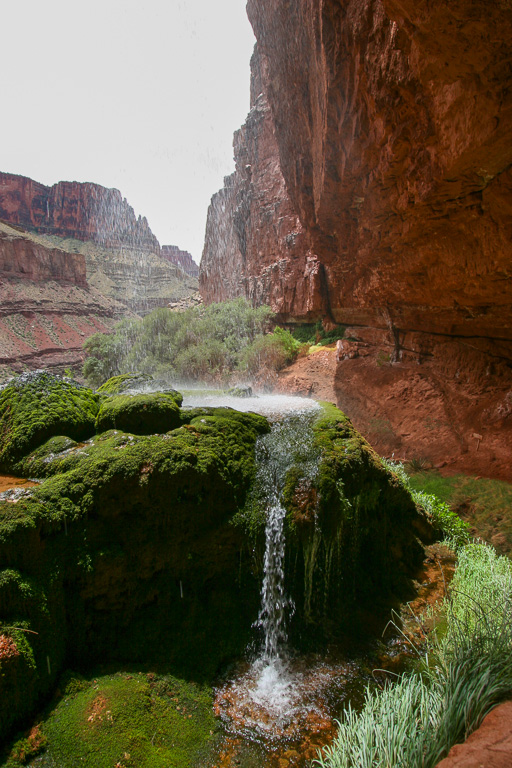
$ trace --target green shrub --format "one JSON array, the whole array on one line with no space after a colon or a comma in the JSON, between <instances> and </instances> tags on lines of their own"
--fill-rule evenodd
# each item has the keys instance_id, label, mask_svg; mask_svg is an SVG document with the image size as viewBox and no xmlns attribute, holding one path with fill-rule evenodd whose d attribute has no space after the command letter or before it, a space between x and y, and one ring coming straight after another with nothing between
<instances>
[{"instance_id":1,"label":"green shrub","mask_svg":"<svg viewBox=\"0 0 512 768\"><path fill-rule=\"evenodd\" d=\"M272 334L257 337L250 346L246 347L241 354L238 366L239 370L253 377L269 372L276 372L292 362L301 346L292 336L290 332L277 327Z\"/></svg>"},{"instance_id":2,"label":"green shrub","mask_svg":"<svg viewBox=\"0 0 512 768\"><path fill-rule=\"evenodd\" d=\"M345 325L336 325L332 330L326 331L323 326L322 321L318 320L316 324L304 324L293 327L292 335L298 342L307 344L324 346L333 343L339 339L343 338L346 330Z\"/></svg>"},{"instance_id":3,"label":"green shrub","mask_svg":"<svg viewBox=\"0 0 512 768\"><path fill-rule=\"evenodd\" d=\"M254 309L245 299L240 298L232 301L192 308L182 313L173 312L161 307L140 320L125 320L118 324L112 335L96 334L88 339L84 345L87 356L83 369L84 376L94 388L109 378L121 374L139 372L177 381L197 381L224 382L238 367L245 350L268 330L272 317L271 309L265 305ZM285 335L282 344L287 348L294 342Z\"/></svg>"}]
</instances>

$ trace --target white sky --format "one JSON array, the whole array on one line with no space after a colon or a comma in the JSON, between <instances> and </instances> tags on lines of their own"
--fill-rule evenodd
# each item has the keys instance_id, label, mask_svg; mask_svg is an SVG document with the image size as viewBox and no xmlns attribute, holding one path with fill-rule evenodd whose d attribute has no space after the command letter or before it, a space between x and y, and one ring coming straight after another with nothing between
<instances>
[{"instance_id":1,"label":"white sky","mask_svg":"<svg viewBox=\"0 0 512 768\"><path fill-rule=\"evenodd\" d=\"M255 39L245 13L245 0L86 0L12 0L2 3L0 54L0 70L3 76L2 117L0 124L0 167L2 171L24 175L48 185L61 180L89 181L119 189L138 215L144 215L161 244L173 244L190 251L198 263L201 257L207 208L212 195L222 186L224 176L233 171L232 134L244 121L249 108L249 61Z\"/></svg>"}]
</instances>

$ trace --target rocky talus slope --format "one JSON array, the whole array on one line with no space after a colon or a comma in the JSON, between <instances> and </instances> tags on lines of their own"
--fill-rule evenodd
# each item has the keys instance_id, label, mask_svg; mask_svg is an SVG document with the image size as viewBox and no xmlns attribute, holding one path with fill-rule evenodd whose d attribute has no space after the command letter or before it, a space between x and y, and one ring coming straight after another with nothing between
<instances>
[{"instance_id":1,"label":"rocky talus slope","mask_svg":"<svg viewBox=\"0 0 512 768\"><path fill-rule=\"evenodd\" d=\"M252 63L251 111L243 128L235 136L236 172L211 202L199 284L206 302L242 295L270 303L282 323L301 323L321 318L328 327L338 323L348 326L335 384L337 402L356 420L392 421L389 447L400 452L419 422L433 424L421 452L434 458L444 450L450 460L494 442L491 451L500 463L511 439L512 279L510 268L512 252L512 106L511 89L512 7L508 1L492 4L471 0L420 4L407 0L302 0L292 4L279 0L249 0L248 12L258 41ZM400 407L407 401L417 408L417 420L400 420Z\"/></svg>"}]
</instances>

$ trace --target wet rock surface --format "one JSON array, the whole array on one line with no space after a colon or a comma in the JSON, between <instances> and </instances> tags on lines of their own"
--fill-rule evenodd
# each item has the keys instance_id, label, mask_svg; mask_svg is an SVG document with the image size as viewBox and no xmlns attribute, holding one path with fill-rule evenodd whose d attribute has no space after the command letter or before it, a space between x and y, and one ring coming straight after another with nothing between
<instances>
[{"instance_id":1,"label":"wet rock surface","mask_svg":"<svg viewBox=\"0 0 512 768\"><path fill-rule=\"evenodd\" d=\"M357 355L336 361L336 348L331 347L300 358L279 374L276 391L324 399L337 404L352 420L357 429L364 435L380 454L398 459L424 461L427 466L436 466L444 472L458 472L510 480L509 449L512 439L510 388L512 381L508 365L481 352L472 344L420 334L405 336L402 363L391 363L394 345L388 334L370 329L348 328L345 335L357 340L343 344L357 351Z\"/></svg>"}]
</instances>

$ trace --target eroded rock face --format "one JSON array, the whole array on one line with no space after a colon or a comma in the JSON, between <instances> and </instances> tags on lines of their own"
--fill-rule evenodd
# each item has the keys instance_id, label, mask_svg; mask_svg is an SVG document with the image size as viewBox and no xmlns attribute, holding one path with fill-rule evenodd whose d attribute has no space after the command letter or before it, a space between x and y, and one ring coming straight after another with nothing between
<instances>
[{"instance_id":1,"label":"eroded rock face","mask_svg":"<svg viewBox=\"0 0 512 768\"><path fill-rule=\"evenodd\" d=\"M62 250L85 256L87 283L106 297L124 303L130 311L142 314L184 299L197 290L197 275L193 275L194 263L190 255L174 246L166 246L163 251L144 217L136 217L132 208L117 190L90 183L63 182L47 187L28 178L0 172L0 220L27 230L24 234L46 248ZM189 269L168 256L170 252L179 254ZM32 271L39 280L32 265L24 267L26 273Z\"/></svg>"},{"instance_id":2,"label":"eroded rock face","mask_svg":"<svg viewBox=\"0 0 512 768\"><path fill-rule=\"evenodd\" d=\"M289 198L281 169L273 119L264 84L268 76L268 60L256 49L251 62L252 76L252 107L245 124L234 136L235 173L225 179L225 186L212 199L207 218L205 245L200 268L200 290L206 302L226 300L238 296L246 296L256 304L268 303L283 317L321 317L327 313L328 305L323 266L309 248L309 239Z\"/></svg>"},{"instance_id":3,"label":"eroded rock face","mask_svg":"<svg viewBox=\"0 0 512 768\"><path fill-rule=\"evenodd\" d=\"M201 287L207 302L241 293L270 303L284 321L316 317L338 322L460 335L509 339L512 335L512 282L510 278L512 161L509 57L512 37L512 10L509 4L462 1L421 5L405 0L301 0L293 4L279 0L249 0L248 11L258 42L253 77L252 109L246 125L235 138L237 169L228 186L213 200L202 266ZM241 230L237 253L233 238ZM230 275L236 263L236 286Z\"/></svg>"},{"instance_id":4,"label":"eroded rock face","mask_svg":"<svg viewBox=\"0 0 512 768\"><path fill-rule=\"evenodd\" d=\"M512 763L512 738L511 734L512 716L512 702L508 701L499 705L486 716L480 728L471 735L464 744L456 744L450 751L448 756L438 764L438 768L484 768L508 768Z\"/></svg>"},{"instance_id":5,"label":"eroded rock face","mask_svg":"<svg viewBox=\"0 0 512 768\"><path fill-rule=\"evenodd\" d=\"M334 399L383 452L402 452L464 463L478 443L473 433L485 435L486 471L502 477L509 430L509 394L512 389L512 283L510 267L512 252L512 118L509 65L512 43L512 5L461 0L420 4L406 0L248 0L248 13L258 41L252 67L252 108L245 126L235 136L236 172L212 201L200 277L201 292L207 302L239 295L270 304L282 323L322 319L327 326L339 323L349 326L337 367ZM434 430L429 430L410 417L415 402L425 424L435 400ZM420 446L412 436L422 434Z\"/></svg>"},{"instance_id":6,"label":"eroded rock face","mask_svg":"<svg viewBox=\"0 0 512 768\"><path fill-rule=\"evenodd\" d=\"M41 233L85 241L92 241L108 247L131 247L159 254L160 248L158 241L151 231L145 217L136 217L133 209L116 189L109 189L97 184L61 181L51 187L47 187L26 177L0 172L0 219Z\"/></svg>"},{"instance_id":7,"label":"eroded rock face","mask_svg":"<svg viewBox=\"0 0 512 768\"><path fill-rule=\"evenodd\" d=\"M0 276L4 279L14 278L32 280L38 282L52 280L62 283L73 284L82 287L87 287L85 258L79 254L71 254L56 248L50 249L29 239L22 231L18 232L14 229L0 224Z\"/></svg>"},{"instance_id":8,"label":"eroded rock face","mask_svg":"<svg viewBox=\"0 0 512 768\"><path fill-rule=\"evenodd\" d=\"M14 228L0 222L0 375L7 375L27 369L44 366L63 371L68 368L78 369L83 362L84 352L82 346L87 337L97 332L107 332L127 311L126 307L113 299L107 298L88 284L86 277L86 260L82 254L70 253L55 247L47 247L19 228Z\"/></svg>"},{"instance_id":9,"label":"eroded rock face","mask_svg":"<svg viewBox=\"0 0 512 768\"><path fill-rule=\"evenodd\" d=\"M176 246L170 245L163 245L161 248L161 256L173 264L180 267L189 275L193 277L198 277L199 273L199 268L189 252L182 250Z\"/></svg>"}]
</instances>

